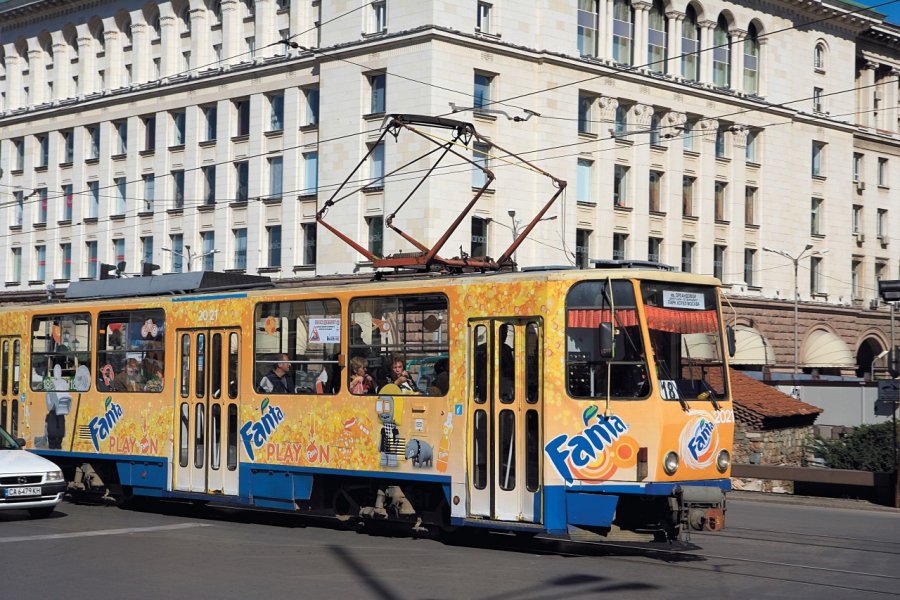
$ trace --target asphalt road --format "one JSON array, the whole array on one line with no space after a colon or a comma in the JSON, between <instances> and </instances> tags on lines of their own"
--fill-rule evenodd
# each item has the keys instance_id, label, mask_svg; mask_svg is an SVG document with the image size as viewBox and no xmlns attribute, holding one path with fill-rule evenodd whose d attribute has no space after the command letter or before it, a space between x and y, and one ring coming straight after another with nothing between
<instances>
[{"instance_id":1,"label":"asphalt road","mask_svg":"<svg viewBox=\"0 0 900 600\"><path fill-rule=\"evenodd\" d=\"M131 598L196 599L329 598L531 600L598 597L621 598L739 598L846 599L900 597L900 511L865 510L865 505L822 501L766 502L735 498L729 502L727 529L716 534L694 534L689 544L644 552L609 544L565 544L539 540L527 542L505 535L482 535L453 546L431 538L398 537L345 530L330 522L312 522L298 517L246 511L201 510L175 504L138 511L106 506L62 505L53 518L35 521L17 512L0 512L0 598L127 599Z\"/></svg>"}]
</instances>

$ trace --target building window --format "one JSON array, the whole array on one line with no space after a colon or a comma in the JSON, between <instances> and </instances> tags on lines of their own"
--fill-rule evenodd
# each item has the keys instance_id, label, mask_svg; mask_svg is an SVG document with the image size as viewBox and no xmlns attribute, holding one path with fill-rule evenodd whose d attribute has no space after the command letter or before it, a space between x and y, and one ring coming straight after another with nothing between
<instances>
[{"instance_id":1,"label":"building window","mask_svg":"<svg viewBox=\"0 0 900 600\"><path fill-rule=\"evenodd\" d=\"M599 0L578 0L577 25L577 40L579 56L597 56L599 11Z\"/></svg>"},{"instance_id":2,"label":"building window","mask_svg":"<svg viewBox=\"0 0 900 600\"><path fill-rule=\"evenodd\" d=\"M862 261L858 260L853 260L851 264L851 282L852 296L854 300L858 300L863 297L862 266Z\"/></svg>"},{"instance_id":3,"label":"building window","mask_svg":"<svg viewBox=\"0 0 900 600\"><path fill-rule=\"evenodd\" d=\"M589 268L590 243L591 231L584 229L576 229L575 265L578 268L584 269Z\"/></svg>"},{"instance_id":4,"label":"building window","mask_svg":"<svg viewBox=\"0 0 900 600\"><path fill-rule=\"evenodd\" d=\"M887 209L878 209L877 213L876 232L877 236L882 243L885 243L887 238L888 214Z\"/></svg>"},{"instance_id":5,"label":"building window","mask_svg":"<svg viewBox=\"0 0 900 600\"><path fill-rule=\"evenodd\" d=\"M205 231L200 233L202 246L201 263L201 270L206 271L214 271L214 255L218 252L215 248L215 231Z\"/></svg>"},{"instance_id":6,"label":"building window","mask_svg":"<svg viewBox=\"0 0 900 600\"><path fill-rule=\"evenodd\" d=\"M593 161L586 159L578 159L577 164L577 177L576 200L579 203L588 204L593 202Z\"/></svg>"},{"instance_id":7,"label":"building window","mask_svg":"<svg viewBox=\"0 0 900 600\"><path fill-rule=\"evenodd\" d=\"M687 176L683 176L682 195L682 217L689 217L693 216L693 196L694 186L696 178Z\"/></svg>"},{"instance_id":8,"label":"building window","mask_svg":"<svg viewBox=\"0 0 900 600\"><path fill-rule=\"evenodd\" d=\"M663 173L656 171L650 171L649 176L649 212L661 212L661 184Z\"/></svg>"},{"instance_id":9,"label":"building window","mask_svg":"<svg viewBox=\"0 0 900 600\"><path fill-rule=\"evenodd\" d=\"M820 43L815 46L814 53L814 69L819 70L825 70L825 58L826 52L824 44Z\"/></svg>"},{"instance_id":10,"label":"building window","mask_svg":"<svg viewBox=\"0 0 900 600\"><path fill-rule=\"evenodd\" d=\"M100 207L100 201L99 182L96 180L92 180L87 182L89 195L88 213L87 218L96 219L99 217Z\"/></svg>"},{"instance_id":11,"label":"building window","mask_svg":"<svg viewBox=\"0 0 900 600\"><path fill-rule=\"evenodd\" d=\"M14 152L14 159L13 170L17 171L21 171L24 169L25 155L25 147L23 139L20 138L13 140Z\"/></svg>"},{"instance_id":12,"label":"building window","mask_svg":"<svg viewBox=\"0 0 900 600\"><path fill-rule=\"evenodd\" d=\"M659 112L655 111L651 116L649 139L651 145L656 146L660 145L661 134L660 136L662 118Z\"/></svg>"},{"instance_id":13,"label":"building window","mask_svg":"<svg viewBox=\"0 0 900 600\"><path fill-rule=\"evenodd\" d=\"M823 199L819 198L811 198L811 226L810 231L811 235L821 235L822 227Z\"/></svg>"},{"instance_id":14,"label":"building window","mask_svg":"<svg viewBox=\"0 0 900 600\"><path fill-rule=\"evenodd\" d=\"M713 270L713 276L720 280L723 280L724 270L724 265L726 246L720 245L714 245Z\"/></svg>"},{"instance_id":15,"label":"building window","mask_svg":"<svg viewBox=\"0 0 900 600\"><path fill-rule=\"evenodd\" d=\"M37 204L37 217L36 224L46 225L48 218L48 193L46 188L41 188L37 190L38 201Z\"/></svg>"},{"instance_id":16,"label":"building window","mask_svg":"<svg viewBox=\"0 0 900 600\"><path fill-rule=\"evenodd\" d=\"M248 58L249 62L250 61L254 60L256 47L255 42L255 36L250 36L245 39L245 54ZM241 62L247 62L246 60Z\"/></svg>"},{"instance_id":17,"label":"building window","mask_svg":"<svg viewBox=\"0 0 900 600\"><path fill-rule=\"evenodd\" d=\"M152 264L154 257L154 240L152 236L141 237L142 255L142 264Z\"/></svg>"},{"instance_id":18,"label":"building window","mask_svg":"<svg viewBox=\"0 0 900 600\"><path fill-rule=\"evenodd\" d=\"M186 134L186 115L184 110L171 113L171 117L173 126L173 137L172 144L175 146L182 146L185 144Z\"/></svg>"},{"instance_id":19,"label":"building window","mask_svg":"<svg viewBox=\"0 0 900 600\"><path fill-rule=\"evenodd\" d=\"M368 188L379 189L384 188L385 166L385 146L383 142L372 147L369 159L369 177Z\"/></svg>"},{"instance_id":20,"label":"building window","mask_svg":"<svg viewBox=\"0 0 900 600\"><path fill-rule=\"evenodd\" d=\"M317 126L319 119L319 87L311 87L303 90L306 102L306 115L305 126Z\"/></svg>"},{"instance_id":21,"label":"building window","mask_svg":"<svg viewBox=\"0 0 900 600\"><path fill-rule=\"evenodd\" d=\"M127 121L118 121L113 123L116 139L116 154L121 155L127 153L127 144L128 140L127 131Z\"/></svg>"},{"instance_id":22,"label":"building window","mask_svg":"<svg viewBox=\"0 0 900 600\"><path fill-rule=\"evenodd\" d=\"M233 269L246 270L247 266L247 228L241 228L233 230L235 245Z\"/></svg>"},{"instance_id":23,"label":"building window","mask_svg":"<svg viewBox=\"0 0 900 600\"><path fill-rule=\"evenodd\" d=\"M650 69L655 72L661 73L666 71L667 48L668 29L665 9L662 0L653 0L653 3L648 13L647 64Z\"/></svg>"},{"instance_id":24,"label":"building window","mask_svg":"<svg viewBox=\"0 0 900 600\"><path fill-rule=\"evenodd\" d=\"M35 248L35 280L42 282L46 280L46 245L37 245Z\"/></svg>"},{"instance_id":25,"label":"building window","mask_svg":"<svg viewBox=\"0 0 900 600\"><path fill-rule=\"evenodd\" d=\"M687 151L693 151L694 147L694 132L695 122L691 120L686 120L684 124L682 133L683 149Z\"/></svg>"},{"instance_id":26,"label":"building window","mask_svg":"<svg viewBox=\"0 0 900 600\"><path fill-rule=\"evenodd\" d=\"M61 264L60 273L60 278L66 280L71 279L72 249L70 243L64 243L60 245Z\"/></svg>"},{"instance_id":27,"label":"building window","mask_svg":"<svg viewBox=\"0 0 900 600\"><path fill-rule=\"evenodd\" d=\"M203 205L213 205L216 201L216 165L209 165L201 168L204 188L203 193Z\"/></svg>"},{"instance_id":28,"label":"building window","mask_svg":"<svg viewBox=\"0 0 900 600\"><path fill-rule=\"evenodd\" d=\"M61 220L71 222L73 218L73 205L74 201L73 184L66 184L62 186L63 198L63 202Z\"/></svg>"},{"instance_id":29,"label":"building window","mask_svg":"<svg viewBox=\"0 0 900 600\"><path fill-rule=\"evenodd\" d=\"M620 104L617 107L615 111L614 124L614 134L616 138L626 135L628 124L628 107Z\"/></svg>"},{"instance_id":30,"label":"building window","mask_svg":"<svg viewBox=\"0 0 900 600\"><path fill-rule=\"evenodd\" d=\"M744 254L744 280L748 287L752 287L756 285L754 279L756 253L756 249L745 249Z\"/></svg>"},{"instance_id":31,"label":"building window","mask_svg":"<svg viewBox=\"0 0 900 600\"><path fill-rule=\"evenodd\" d=\"M863 207L860 205L853 205L852 210L851 229L853 234L856 235L861 234L863 230Z\"/></svg>"},{"instance_id":32,"label":"building window","mask_svg":"<svg viewBox=\"0 0 900 600\"><path fill-rule=\"evenodd\" d=\"M386 8L387 0L374 0L371 2L372 12L372 27L373 25L372 33L381 33L387 30L386 21Z\"/></svg>"},{"instance_id":33,"label":"building window","mask_svg":"<svg viewBox=\"0 0 900 600\"><path fill-rule=\"evenodd\" d=\"M311 266L316 264L317 228L315 223L303 223L301 225L303 236L303 265Z\"/></svg>"},{"instance_id":34,"label":"building window","mask_svg":"<svg viewBox=\"0 0 900 600\"><path fill-rule=\"evenodd\" d=\"M114 178L113 182L115 190L115 206L113 216L125 216L126 212L126 178L122 177Z\"/></svg>"},{"instance_id":35,"label":"building window","mask_svg":"<svg viewBox=\"0 0 900 600\"><path fill-rule=\"evenodd\" d=\"M143 117L142 122L144 134L144 138L143 151L151 151L155 150L155 136L156 138L155 125L156 121L154 116Z\"/></svg>"},{"instance_id":36,"label":"building window","mask_svg":"<svg viewBox=\"0 0 900 600\"><path fill-rule=\"evenodd\" d=\"M821 275L823 258L814 256L810 258L810 295L816 295L821 294L823 289L821 285Z\"/></svg>"},{"instance_id":37,"label":"building window","mask_svg":"<svg viewBox=\"0 0 900 600\"><path fill-rule=\"evenodd\" d=\"M153 212L154 208L155 192L155 174L146 174L142 176L143 184L144 212Z\"/></svg>"},{"instance_id":38,"label":"building window","mask_svg":"<svg viewBox=\"0 0 900 600\"><path fill-rule=\"evenodd\" d=\"M24 191L18 190L13 192L14 199L13 216L12 225L19 227L23 226L24 214Z\"/></svg>"},{"instance_id":39,"label":"building window","mask_svg":"<svg viewBox=\"0 0 900 600\"><path fill-rule=\"evenodd\" d=\"M235 136L247 136L250 132L250 100L246 98L244 99L234 101L236 119L236 125Z\"/></svg>"},{"instance_id":40,"label":"building window","mask_svg":"<svg viewBox=\"0 0 900 600\"><path fill-rule=\"evenodd\" d=\"M727 182L716 181L714 187L714 219L717 221L725 221L726 217L725 215L726 201Z\"/></svg>"},{"instance_id":41,"label":"building window","mask_svg":"<svg viewBox=\"0 0 900 600\"><path fill-rule=\"evenodd\" d=\"M881 187L888 187L889 183L888 176L888 158L878 158L877 184Z\"/></svg>"},{"instance_id":42,"label":"building window","mask_svg":"<svg viewBox=\"0 0 900 600\"><path fill-rule=\"evenodd\" d=\"M114 261L117 266L120 263L125 262L126 258L125 249L125 239L123 238L112 239Z\"/></svg>"},{"instance_id":43,"label":"building window","mask_svg":"<svg viewBox=\"0 0 900 600\"><path fill-rule=\"evenodd\" d=\"M63 163L72 163L74 159L74 133L72 129L62 131L61 136L62 136L63 158Z\"/></svg>"},{"instance_id":44,"label":"building window","mask_svg":"<svg viewBox=\"0 0 900 600\"><path fill-rule=\"evenodd\" d=\"M236 184L235 193L235 202L247 202L249 199L249 161L242 161L240 162L234 163L235 179Z\"/></svg>"},{"instance_id":45,"label":"building window","mask_svg":"<svg viewBox=\"0 0 900 600\"><path fill-rule=\"evenodd\" d=\"M824 172L824 161L825 143L816 141L812 141L811 174L814 177L822 177Z\"/></svg>"},{"instance_id":46,"label":"building window","mask_svg":"<svg viewBox=\"0 0 900 600\"><path fill-rule=\"evenodd\" d=\"M303 195L316 195L318 190L318 156L317 152L303 153L304 167L304 175L305 187L303 190Z\"/></svg>"},{"instance_id":47,"label":"building window","mask_svg":"<svg viewBox=\"0 0 900 600\"><path fill-rule=\"evenodd\" d=\"M44 168L48 166L49 162L49 140L47 135L40 135L36 137L38 151L37 164L37 168Z\"/></svg>"},{"instance_id":48,"label":"building window","mask_svg":"<svg viewBox=\"0 0 900 600\"><path fill-rule=\"evenodd\" d=\"M170 236L171 244L172 265L171 272L175 273L179 273L183 272L184 266L184 242L182 234L174 234Z\"/></svg>"},{"instance_id":49,"label":"building window","mask_svg":"<svg viewBox=\"0 0 900 600\"><path fill-rule=\"evenodd\" d=\"M370 114L381 114L385 112L386 108L386 73L380 73L369 76L370 98Z\"/></svg>"},{"instance_id":50,"label":"building window","mask_svg":"<svg viewBox=\"0 0 900 600\"><path fill-rule=\"evenodd\" d=\"M755 164L759 162L757 158L757 148L759 132L753 131L748 131L745 149L745 162Z\"/></svg>"},{"instance_id":51,"label":"building window","mask_svg":"<svg viewBox=\"0 0 900 600\"><path fill-rule=\"evenodd\" d=\"M758 189L747 185L745 188L745 225L755 225L756 223L755 219Z\"/></svg>"},{"instance_id":52,"label":"building window","mask_svg":"<svg viewBox=\"0 0 900 600\"><path fill-rule=\"evenodd\" d=\"M731 37L728 31L728 24L724 16L720 15L713 33L713 82L717 87L724 88L730 87L731 55Z\"/></svg>"},{"instance_id":53,"label":"building window","mask_svg":"<svg viewBox=\"0 0 900 600\"><path fill-rule=\"evenodd\" d=\"M270 226L266 228L268 239L268 267L281 267L282 232L282 227L279 225L277 226Z\"/></svg>"},{"instance_id":54,"label":"building window","mask_svg":"<svg viewBox=\"0 0 900 600\"><path fill-rule=\"evenodd\" d=\"M716 132L715 143L715 154L716 158L727 158L727 148L726 131L722 129L718 129Z\"/></svg>"},{"instance_id":55,"label":"building window","mask_svg":"<svg viewBox=\"0 0 900 600\"><path fill-rule=\"evenodd\" d=\"M269 131L282 131L284 128L284 94L275 94L268 97L269 103L270 116Z\"/></svg>"},{"instance_id":56,"label":"building window","mask_svg":"<svg viewBox=\"0 0 900 600\"><path fill-rule=\"evenodd\" d=\"M478 1L477 3L476 26L476 30L488 34L492 33L491 22L491 18L492 4L488 2Z\"/></svg>"},{"instance_id":57,"label":"building window","mask_svg":"<svg viewBox=\"0 0 900 600\"><path fill-rule=\"evenodd\" d=\"M648 260L657 263L661 262L661 251L663 239L654 237L648 237Z\"/></svg>"},{"instance_id":58,"label":"building window","mask_svg":"<svg viewBox=\"0 0 900 600\"><path fill-rule=\"evenodd\" d=\"M368 233L368 251L377 257L383 257L383 225L384 221L383 216L365 217Z\"/></svg>"},{"instance_id":59,"label":"building window","mask_svg":"<svg viewBox=\"0 0 900 600\"><path fill-rule=\"evenodd\" d=\"M628 235L621 233L614 233L613 238L612 258L615 260L624 260L626 257L626 248Z\"/></svg>"},{"instance_id":60,"label":"building window","mask_svg":"<svg viewBox=\"0 0 900 600\"><path fill-rule=\"evenodd\" d=\"M478 142L473 142L473 154L472 185L473 188L481 188L486 185L488 180L484 170L490 169L490 145Z\"/></svg>"},{"instance_id":61,"label":"building window","mask_svg":"<svg viewBox=\"0 0 900 600\"><path fill-rule=\"evenodd\" d=\"M493 82L493 76L480 73L475 73L474 78L474 82L473 105L475 112L488 107L491 103L491 90Z\"/></svg>"},{"instance_id":62,"label":"building window","mask_svg":"<svg viewBox=\"0 0 900 600\"><path fill-rule=\"evenodd\" d=\"M11 269L10 273L11 277L7 280L11 283L21 283L22 279L22 247L13 247L11 250Z\"/></svg>"},{"instance_id":63,"label":"building window","mask_svg":"<svg viewBox=\"0 0 900 600\"><path fill-rule=\"evenodd\" d=\"M592 109L595 99L593 96L579 94L578 101L578 132L581 133L588 134L592 133Z\"/></svg>"},{"instance_id":64,"label":"building window","mask_svg":"<svg viewBox=\"0 0 900 600\"><path fill-rule=\"evenodd\" d=\"M614 170L614 185L613 189L614 199L613 197L615 207L624 207L627 205L628 189L627 183L629 168L621 165L615 165Z\"/></svg>"},{"instance_id":65,"label":"building window","mask_svg":"<svg viewBox=\"0 0 900 600\"><path fill-rule=\"evenodd\" d=\"M204 121L204 141L212 141L217 139L217 108L215 105L203 106L202 110Z\"/></svg>"},{"instance_id":66,"label":"building window","mask_svg":"<svg viewBox=\"0 0 900 600\"><path fill-rule=\"evenodd\" d=\"M88 148L87 157L92 160L99 159L100 153L100 133L99 126L91 126L87 128L87 132Z\"/></svg>"},{"instance_id":67,"label":"building window","mask_svg":"<svg viewBox=\"0 0 900 600\"><path fill-rule=\"evenodd\" d=\"M858 182L862 180L863 164L863 155L859 153L854 153L853 156L852 173L853 181Z\"/></svg>"},{"instance_id":68,"label":"building window","mask_svg":"<svg viewBox=\"0 0 900 600\"><path fill-rule=\"evenodd\" d=\"M694 244L693 242L683 241L681 245L682 256L681 261L681 265L682 271L688 273L692 272Z\"/></svg>"},{"instance_id":69,"label":"building window","mask_svg":"<svg viewBox=\"0 0 900 600\"><path fill-rule=\"evenodd\" d=\"M819 87L814 87L813 90L812 100L813 104L813 112L820 113L824 112L823 101L823 88Z\"/></svg>"},{"instance_id":70,"label":"building window","mask_svg":"<svg viewBox=\"0 0 900 600\"><path fill-rule=\"evenodd\" d=\"M281 198L283 191L283 158L280 156L268 158L269 188L269 198Z\"/></svg>"},{"instance_id":71,"label":"building window","mask_svg":"<svg viewBox=\"0 0 900 600\"><path fill-rule=\"evenodd\" d=\"M759 93L759 43L757 31L755 25L751 23L748 28L748 32L743 44L743 53L744 65L743 82L744 92L748 94L755 95Z\"/></svg>"},{"instance_id":72,"label":"building window","mask_svg":"<svg viewBox=\"0 0 900 600\"><path fill-rule=\"evenodd\" d=\"M174 209L184 209L185 189L185 184L184 171L182 170L172 171Z\"/></svg>"},{"instance_id":73,"label":"building window","mask_svg":"<svg viewBox=\"0 0 900 600\"><path fill-rule=\"evenodd\" d=\"M628 65L632 65L633 53L634 25L634 10L631 4L630 0L614 0L613 5L613 25L612 46L613 60L620 63Z\"/></svg>"},{"instance_id":74,"label":"building window","mask_svg":"<svg viewBox=\"0 0 900 600\"><path fill-rule=\"evenodd\" d=\"M480 258L488 256L488 220L478 217L472 217L471 222L471 235L470 256Z\"/></svg>"},{"instance_id":75,"label":"building window","mask_svg":"<svg viewBox=\"0 0 900 600\"><path fill-rule=\"evenodd\" d=\"M86 254L87 258L85 276L91 279L97 279L98 275L98 243L96 240L86 241Z\"/></svg>"},{"instance_id":76,"label":"building window","mask_svg":"<svg viewBox=\"0 0 900 600\"><path fill-rule=\"evenodd\" d=\"M699 75L700 29L697 20L697 15L693 6L689 5L686 10L685 17L682 27L681 48L681 75L686 79L692 81L699 81Z\"/></svg>"}]
</instances>

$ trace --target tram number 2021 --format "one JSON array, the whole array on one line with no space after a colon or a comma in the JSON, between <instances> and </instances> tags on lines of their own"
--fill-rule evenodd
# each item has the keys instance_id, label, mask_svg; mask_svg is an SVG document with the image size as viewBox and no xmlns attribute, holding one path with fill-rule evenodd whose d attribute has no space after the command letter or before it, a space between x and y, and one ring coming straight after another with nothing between
<instances>
[{"instance_id":1,"label":"tram number 2021","mask_svg":"<svg viewBox=\"0 0 900 600\"><path fill-rule=\"evenodd\" d=\"M208 309L200 310L198 314L198 322L210 322L217 321L219 317L219 309Z\"/></svg>"}]
</instances>

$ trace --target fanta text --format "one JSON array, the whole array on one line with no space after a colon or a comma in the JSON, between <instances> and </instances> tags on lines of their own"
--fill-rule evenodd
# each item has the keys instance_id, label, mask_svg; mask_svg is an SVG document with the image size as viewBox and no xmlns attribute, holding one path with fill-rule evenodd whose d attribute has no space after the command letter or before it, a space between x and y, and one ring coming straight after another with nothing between
<instances>
[{"instance_id":1,"label":"fanta text","mask_svg":"<svg viewBox=\"0 0 900 600\"><path fill-rule=\"evenodd\" d=\"M572 483L574 479L569 463L578 468L586 466L593 461L608 448L612 446L616 440L629 429L626 423L617 416L606 417L597 414L597 420L593 425L585 427L579 434L572 436L565 434L560 435L550 441L545 447L545 451L558 472L567 483Z\"/></svg>"},{"instance_id":2,"label":"fanta text","mask_svg":"<svg viewBox=\"0 0 900 600\"><path fill-rule=\"evenodd\" d=\"M715 425L710 421L704 419L701 420L687 444L689 451L694 460L699 460L699 457L708 449L712 439L712 435Z\"/></svg>"},{"instance_id":3,"label":"fanta text","mask_svg":"<svg viewBox=\"0 0 900 600\"><path fill-rule=\"evenodd\" d=\"M105 414L95 417L89 422L89 427L91 440L95 450L99 452L100 448L100 443L108 438L111 432L123 415L122 407L116 403L112 402L111 397L107 397L105 404Z\"/></svg>"},{"instance_id":4,"label":"fanta text","mask_svg":"<svg viewBox=\"0 0 900 600\"><path fill-rule=\"evenodd\" d=\"M244 447L251 461L255 459L255 449L261 449L269 437L278 427L284 419L284 415L280 407L270 404L267 397L261 404L261 418L257 421L248 421L241 427L240 432Z\"/></svg>"}]
</instances>

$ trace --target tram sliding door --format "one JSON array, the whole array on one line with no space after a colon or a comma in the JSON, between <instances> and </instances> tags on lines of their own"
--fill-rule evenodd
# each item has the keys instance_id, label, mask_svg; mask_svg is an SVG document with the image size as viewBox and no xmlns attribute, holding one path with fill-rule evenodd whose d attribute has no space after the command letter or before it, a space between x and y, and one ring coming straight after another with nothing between
<instances>
[{"instance_id":1,"label":"tram sliding door","mask_svg":"<svg viewBox=\"0 0 900 600\"><path fill-rule=\"evenodd\" d=\"M469 377L468 420L470 424L468 493L470 516L506 521L541 522L542 376L542 322L539 317L527 318L476 320L469 323Z\"/></svg>"},{"instance_id":2,"label":"tram sliding door","mask_svg":"<svg viewBox=\"0 0 900 600\"><path fill-rule=\"evenodd\" d=\"M173 490L230 495L238 495L238 402L240 363L240 331L228 329L178 330L178 366L176 391L176 411L177 417Z\"/></svg>"},{"instance_id":3,"label":"tram sliding door","mask_svg":"<svg viewBox=\"0 0 900 600\"><path fill-rule=\"evenodd\" d=\"M0 340L0 425L16 438L19 434L18 429L20 382L20 362L21 342L18 337L10 337L2 336Z\"/></svg>"}]
</instances>

